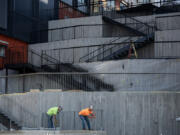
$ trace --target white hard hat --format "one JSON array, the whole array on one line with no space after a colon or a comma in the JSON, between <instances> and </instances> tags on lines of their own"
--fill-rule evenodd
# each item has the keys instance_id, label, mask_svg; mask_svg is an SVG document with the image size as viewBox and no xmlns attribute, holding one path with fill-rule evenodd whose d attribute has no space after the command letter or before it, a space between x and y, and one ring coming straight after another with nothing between
<instances>
[{"instance_id":1,"label":"white hard hat","mask_svg":"<svg viewBox=\"0 0 180 135\"><path fill-rule=\"evenodd\" d=\"M93 109L93 105L89 105L91 106L88 108Z\"/></svg>"}]
</instances>

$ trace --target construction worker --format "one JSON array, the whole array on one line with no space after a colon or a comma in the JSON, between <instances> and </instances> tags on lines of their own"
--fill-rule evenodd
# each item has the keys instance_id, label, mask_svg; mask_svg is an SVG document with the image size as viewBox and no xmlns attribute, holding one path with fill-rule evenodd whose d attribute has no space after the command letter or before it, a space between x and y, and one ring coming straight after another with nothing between
<instances>
[{"instance_id":1,"label":"construction worker","mask_svg":"<svg viewBox=\"0 0 180 135\"><path fill-rule=\"evenodd\" d=\"M48 109L47 113L48 119L48 128L55 128L55 127L57 123L56 116L61 110L62 112L62 107L60 106L56 107L53 107L49 109ZM53 122L54 120L54 124Z\"/></svg>"},{"instance_id":2,"label":"construction worker","mask_svg":"<svg viewBox=\"0 0 180 135\"><path fill-rule=\"evenodd\" d=\"M80 111L79 114L80 119L82 120L82 126L84 131L85 129L85 120L88 127L89 130L91 130L91 128L90 123L88 118L96 118L95 114L93 112L93 107L91 104L91 106L87 108Z\"/></svg>"}]
</instances>

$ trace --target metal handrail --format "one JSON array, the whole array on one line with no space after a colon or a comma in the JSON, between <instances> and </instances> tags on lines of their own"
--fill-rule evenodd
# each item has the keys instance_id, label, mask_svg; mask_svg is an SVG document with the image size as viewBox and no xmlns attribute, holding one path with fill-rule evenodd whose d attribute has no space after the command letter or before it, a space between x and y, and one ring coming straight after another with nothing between
<instances>
[{"instance_id":1,"label":"metal handrail","mask_svg":"<svg viewBox=\"0 0 180 135\"><path fill-rule=\"evenodd\" d=\"M130 17L124 14L120 14L123 15L125 18L125 25L127 25L126 20L128 18L134 21L138 22L138 24L141 24L145 26L146 27L144 31L144 32L146 31L148 32L144 34L147 36L151 33L149 33L151 28L152 31L153 33L154 27L151 26L147 24L136 19L132 17ZM91 56L89 55L93 54L98 51L102 49L103 48L104 48L104 44L103 47L97 49L86 55L80 58L79 61L80 61L85 58ZM97 54L97 55L87 59L87 60L84 61L89 61L89 60L94 58L108 50L113 48L115 47L110 47L112 48L109 48L105 50L102 51L104 52ZM144 28L142 27L138 28L135 28L136 30L141 32L140 29ZM133 37L131 37L129 38L123 41L127 41L129 39L129 40ZM104 15L106 17L112 19L111 17ZM112 43L115 41L111 41L108 43ZM121 37L117 38L120 39L120 38ZM132 24L134 24L133 22Z\"/></svg>"},{"instance_id":2,"label":"metal handrail","mask_svg":"<svg viewBox=\"0 0 180 135\"><path fill-rule=\"evenodd\" d=\"M97 49L84 56L79 59L80 63L81 61L81 60L87 57L92 54L93 54L98 51L100 50L104 47L104 43L103 46L103 47ZM99 55L110 49L114 48L115 47L110 47L112 48L109 48L105 50L101 53L97 54L97 55L90 58L84 61L88 61L93 58L94 58ZM109 42L109 44L110 44L119 39L121 38L119 36L118 38ZM131 39L133 37L129 37L129 38L124 40L123 42L124 42ZM149 31L149 27L147 28L146 27L145 31L148 29ZM143 27L141 27L137 30L139 30ZM148 34L149 36L149 33Z\"/></svg>"},{"instance_id":3,"label":"metal handrail","mask_svg":"<svg viewBox=\"0 0 180 135\"><path fill-rule=\"evenodd\" d=\"M56 65L60 63L60 61L50 56L45 53L42 53L42 59L44 59L48 61L49 62L51 62L52 65ZM41 63L41 66L46 65L47 65L47 64L45 64ZM50 65L49 63L48 66L49 65Z\"/></svg>"}]
</instances>

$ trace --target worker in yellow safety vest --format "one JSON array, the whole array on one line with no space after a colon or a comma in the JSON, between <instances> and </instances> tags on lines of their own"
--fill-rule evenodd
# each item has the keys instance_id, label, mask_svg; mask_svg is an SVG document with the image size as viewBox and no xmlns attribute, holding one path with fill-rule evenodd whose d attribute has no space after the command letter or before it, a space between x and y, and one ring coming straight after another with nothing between
<instances>
[{"instance_id":1,"label":"worker in yellow safety vest","mask_svg":"<svg viewBox=\"0 0 180 135\"><path fill-rule=\"evenodd\" d=\"M55 128L55 127L57 123L56 116L61 110L62 112L62 107L60 106L56 107L53 107L49 109L48 109L47 113L48 119L48 128Z\"/></svg>"},{"instance_id":2,"label":"worker in yellow safety vest","mask_svg":"<svg viewBox=\"0 0 180 135\"><path fill-rule=\"evenodd\" d=\"M84 129L85 131L85 120L88 127L89 130L91 130L91 128L90 123L88 118L96 118L95 113L93 111L93 107L91 104L91 106L87 108L82 110L79 112L79 116L82 122L83 131Z\"/></svg>"}]
</instances>

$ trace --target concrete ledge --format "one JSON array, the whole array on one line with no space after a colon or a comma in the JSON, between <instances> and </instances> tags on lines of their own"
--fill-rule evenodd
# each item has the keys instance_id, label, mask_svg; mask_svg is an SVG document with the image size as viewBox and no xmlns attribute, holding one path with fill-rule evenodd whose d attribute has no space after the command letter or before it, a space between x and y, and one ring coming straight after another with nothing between
<instances>
[{"instance_id":1,"label":"concrete ledge","mask_svg":"<svg viewBox=\"0 0 180 135\"><path fill-rule=\"evenodd\" d=\"M69 130L65 131L45 130L23 130L21 131L13 131L7 132L9 131L0 132L1 135L21 135L19 134L24 135L56 135L54 134L59 135L66 135L64 134L69 135L106 135L106 132L104 131L96 131L80 130Z\"/></svg>"}]
</instances>

